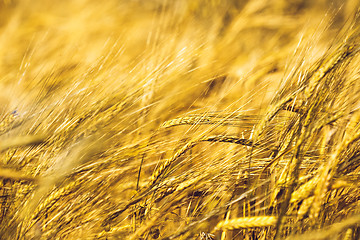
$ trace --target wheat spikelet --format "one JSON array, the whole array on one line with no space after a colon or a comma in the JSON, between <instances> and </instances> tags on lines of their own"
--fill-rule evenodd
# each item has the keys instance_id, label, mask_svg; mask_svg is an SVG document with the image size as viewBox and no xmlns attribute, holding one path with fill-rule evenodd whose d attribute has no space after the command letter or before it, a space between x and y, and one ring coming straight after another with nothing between
<instances>
[{"instance_id":1,"label":"wheat spikelet","mask_svg":"<svg viewBox=\"0 0 360 240\"><path fill-rule=\"evenodd\" d=\"M304 199L300 206L299 211L298 209L297 214L299 218L302 218L306 215L304 214L308 214L309 210L311 207L314 201L315 197L313 196L312 195L311 197Z\"/></svg>"},{"instance_id":2,"label":"wheat spikelet","mask_svg":"<svg viewBox=\"0 0 360 240\"><path fill-rule=\"evenodd\" d=\"M291 203L297 202L307 198L312 195L318 181L318 177L316 176L315 176L304 184L299 187L299 189L298 189L292 193L291 198Z\"/></svg>"},{"instance_id":3,"label":"wheat spikelet","mask_svg":"<svg viewBox=\"0 0 360 240\"><path fill-rule=\"evenodd\" d=\"M186 125L196 124L203 123L210 123L211 121L212 120L208 118L195 116L196 117L181 117L164 122L162 125L163 128L168 128L173 126Z\"/></svg>"},{"instance_id":4,"label":"wheat spikelet","mask_svg":"<svg viewBox=\"0 0 360 240\"><path fill-rule=\"evenodd\" d=\"M204 179L208 177L207 174L204 174L199 176L191 178L191 179L183 181L181 183L176 186L171 187L166 189L165 191L160 193L159 196L153 201L157 202L161 200L165 197L171 194L176 194L186 189L192 185L204 180Z\"/></svg>"},{"instance_id":5,"label":"wheat spikelet","mask_svg":"<svg viewBox=\"0 0 360 240\"><path fill-rule=\"evenodd\" d=\"M116 235L122 232L130 230L132 226L130 225L126 225L124 226L119 226L110 228L110 230L108 231L103 231L95 236L97 240L98 239L104 237L108 237L114 235Z\"/></svg>"},{"instance_id":6,"label":"wheat spikelet","mask_svg":"<svg viewBox=\"0 0 360 240\"><path fill-rule=\"evenodd\" d=\"M302 185L297 190L292 193L291 200L290 202L293 203L303 200L308 198L314 194L314 190L319 180L317 175L313 177L313 178ZM352 186L349 182L339 179L336 179L331 185L331 190L338 189Z\"/></svg>"},{"instance_id":7,"label":"wheat spikelet","mask_svg":"<svg viewBox=\"0 0 360 240\"><path fill-rule=\"evenodd\" d=\"M120 100L104 111L96 114L96 119L88 128L88 133L86 134L89 134L96 131L100 126L102 124L104 124L114 118L118 113L122 111L128 102L126 101L128 97L123 98L125 99Z\"/></svg>"},{"instance_id":8,"label":"wheat spikelet","mask_svg":"<svg viewBox=\"0 0 360 240\"><path fill-rule=\"evenodd\" d=\"M39 218L41 214L45 212L52 207L52 205L56 203L61 197L63 197L68 194L75 190L75 188L79 187L80 183L77 181L73 181L71 182L65 186L52 192L48 197L41 202L34 212L31 218L31 219L35 219Z\"/></svg>"},{"instance_id":9,"label":"wheat spikelet","mask_svg":"<svg viewBox=\"0 0 360 240\"><path fill-rule=\"evenodd\" d=\"M339 66L343 61L347 60L355 54L355 46L351 44L344 44L334 51L333 54L328 57L328 59L325 59L318 68L311 76L309 80L309 86L306 88L305 93L307 98L309 98L314 92L315 88L316 88L319 81L323 79L326 75Z\"/></svg>"},{"instance_id":10,"label":"wheat spikelet","mask_svg":"<svg viewBox=\"0 0 360 240\"><path fill-rule=\"evenodd\" d=\"M246 146L253 146L254 144L252 140L240 138L236 136L229 136L221 135L217 135L215 136L210 136L201 138L200 141L220 142L224 142L238 144ZM255 146L258 146L260 144L255 144Z\"/></svg>"},{"instance_id":11,"label":"wheat spikelet","mask_svg":"<svg viewBox=\"0 0 360 240\"><path fill-rule=\"evenodd\" d=\"M336 172L336 168L339 163L341 158L340 158L343 153L349 146L360 138L360 131L356 131L354 135L348 135L346 139L341 143L337 147L334 153L332 153L329 160L324 167L323 165L321 172L320 170L319 182L315 189L315 199L313 205L311 209L311 218L317 218L319 214L321 206L323 202L324 197L329 187L330 182L335 174ZM349 124L351 130L357 129L355 127L359 120L360 114L355 114L351 120Z\"/></svg>"},{"instance_id":12,"label":"wheat spikelet","mask_svg":"<svg viewBox=\"0 0 360 240\"><path fill-rule=\"evenodd\" d=\"M43 142L45 138L43 137L45 136L37 135L32 136L28 135L30 136L22 136L10 138L3 141L0 145L0 152L4 151L10 148L24 146L38 144Z\"/></svg>"},{"instance_id":13,"label":"wheat spikelet","mask_svg":"<svg viewBox=\"0 0 360 240\"><path fill-rule=\"evenodd\" d=\"M4 133L10 128L17 118L17 115L14 113L10 113L12 114L8 114L4 119L0 121L0 135Z\"/></svg>"},{"instance_id":14,"label":"wheat spikelet","mask_svg":"<svg viewBox=\"0 0 360 240\"><path fill-rule=\"evenodd\" d=\"M335 223L323 229L319 230L311 231L307 233L300 235L291 235L285 239L289 240L299 240L304 239L315 240L328 239L336 235L346 229L359 223L360 221L360 217L356 215L351 217L350 217L340 222Z\"/></svg>"},{"instance_id":15,"label":"wheat spikelet","mask_svg":"<svg viewBox=\"0 0 360 240\"><path fill-rule=\"evenodd\" d=\"M153 185L157 180L163 173L172 163L173 162L187 151L193 147L200 141L226 142L238 144L247 146L251 146L254 144L251 140L239 138L234 136L228 136L218 135L216 136L212 136L200 138L197 140L190 141L186 144L180 149L170 158L168 159L158 168L156 170L152 175L151 177L151 181L149 182L149 186Z\"/></svg>"},{"instance_id":16,"label":"wheat spikelet","mask_svg":"<svg viewBox=\"0 0 360 240\"><path fill-rule=\"evenodd\" d=\"M291 196L296 186L298 178L299 178L299 171L300 165L303 159L302 160L301 152L301 148L304 143L306 132L301 129L299 139L297 139L297 141L292 159L289 162L288 175L286 179L286 181L284 201L281 206L280 213L277 220L276 226L276 230L275 239L279 239L283 228L283 224L282 222L285 215L288 209L290 201L291 201ZM305 120L305 126L307 123L306 118ZM308 116L310 115L309 113Z\"/></svg>"},{"instance_id":17,"label":"wheat spikelet","mask_svg":"<svg viewBox=\"0 0 360 240\"><path fill-rule=\"evenodd\" d=\"M175 198L170 202L165 204L165 205L162 209L162 211L157 212L154 216L144 223L140 228L136 230L136 232L129 237L130 240L134 240L137 239L148 230L153 226L154 226L157 221L163 216L167 213L167 211L173 207L177 202L184 198L184 194L185 196L188 189L186 189L192 186L192 184L196 183L197 182L193 182L188 185L182 187L181 191L184 191L181 193L177 194Z\"/></svg>"},{"instance_id":18,"label":"wheat spikelet","mask_svg":"<svg viewBox=\"0 0 360 240\"><path fill-rule=\"evenodd\" d=\"M198 141L196 140L192 140L194 141L190 141L186 144L180 149L170 158L165 161L161 166L156 169L152 175L149 184L148 182L148 186L150 186L154 184L158 179L170 166L173 162L187 151L196 145Z\"/></svg>"},{"instance_id":19,"label":"wheat spikelet","mask_svg":"<svg viewBox=\"0 0 360 240\"><path fill-rule=\"evenodd\" d=\"M281 207L279 218L277 223L275 239L279 239L283 226L282 219L288 209L296 184L299 177L299 170L301 163L303 160L303 153L302 151L306 145L307 139L308 138L313 135L314 131L311 127L314 123L317 115L322 109L325 102L325 98L321 98L326 94L326 89L320 89L316 88L311 85L314 80L318 88L320 82L325 76L331 70L340 62L346 58L350 53L346 50L343 52L339 53L339 55L337 51L335 57L330 58L329 62L325 62L325 64L317 69L310 79L310 83L305 90L305 96L308 102L305 106L308 105L306 111L301 114L299 125L300 126L297 132L299 135L296 142L296 147L295 145L293 156L290 162L287 182L287 186L285 195L285 199ZM317 198L316 196L314 203L316 203ZM310 99L317 99L314 101ZM318 92L314 92L316 89Z\"/></svg>"},{"instance_id":20,"label":"wheat spikelet","mask_svg":"<svg viewBox=\"0 0 360 240\"><path fill-rule=\"evenodd\" d=\"M262 119L261 120L256 127L256 128L253 135L255 135L252 137L256 140L262 132L264 132L265 127L269 124L274 117L282 110L288 106L290 102L294 100L294 96L288 96L284 98L277 103L271 106L267 113L267 115Z\"/></svg>"},{"instance_id":21,"label":"wheat spikelet","mask_svg":"<svg viewBox=\"0 0 360 240\"><path fill-rule=\"evenodd\" d=\"M275 184L275 188L274 188L272 193L270 205L274 207L277 203L278 197L279 192L284 189L285 186L286 188L286 184L289 177L288 178L288 173L290 165L291 162L289 161L285 166L282 171ZM274 162L279 160L282 158L282 154L280 154L272 161Z\"/></svg>"},{"instance_id":22,"label":"wheat spikelet","mask_svg":"<svg viewBox=\"0 0 360 240\"><path fill-rule=\"evenodd\" d=\"M17 181L23 181L36 182L39 180L35 177L33 177L23 173L19 171L15 171L10 169L4 169L0 168L0 179L9 179Z\"/></svg>"},{"instance_id":23,"label":"wheat spikelet","mask_svg":"<svg viewBox=\"0 0 360 240\"><path fill-rule=\"evenodd\" d=\"M229 230L245 228L262 227L272 226L276 224L277 218L274 216L261 216L257 217L248 217L233 219L222 221L220 222L216 225L215 230Z\"/></svg>"},{"instance_id":24,"label":"wheat spikelet","mask_svg":"<svg viewBox=\"0 0 360 240\"><path fill-rule=\"evenodd\" d=\"M208 125L231 126L238 126L247 128L251 128L260 120L262 116L256 115L246 114L243 112L238 112L233 112L226 113L216 112L209 112L202 114L192 114L187 116L181 117L166 121L160 126L163 128L168 128L176 126L185 125Z\"/></svg>"},{"instance_id":25,"label":"wheat spikelet","mask_svg":"<svg viewBox=\"0 0 360 240\"><path fill-rule=\"evenodd\" d=\"M282 106L282 110L285 110L297 113L303 114L306 109L303 106L302 108L302 103L298 103L294 102L293 103L289 102L283 105Z\"/></svg>"},{"instance_id":26,"label":"wheat spikelet","mask_svg":"<svg viewBox=\"0 0 360 240\"><path fill-rule=\"evenodd\" d=\"M72 133L86 120L92 116L93 112L91 111L86 111L81 115L76 117L68 122L64 122L62 125L57 128L52 139L48 140L53 144L58 144L58 149L63 148L66 143L65 139L66 140L69 136Z\"/></svg>"},{"instance_id":27,"label":"wheat spikelet","mask_svg":"<svg viewBox=\"0 0 360 240\"><path fill-rule=\"evenodd\" d=\"M354 232L352 228L350 228L346 230L345 235L343 239L346 240L352 240L353 238L353 234Z\"/></svg>"}]
</instances>

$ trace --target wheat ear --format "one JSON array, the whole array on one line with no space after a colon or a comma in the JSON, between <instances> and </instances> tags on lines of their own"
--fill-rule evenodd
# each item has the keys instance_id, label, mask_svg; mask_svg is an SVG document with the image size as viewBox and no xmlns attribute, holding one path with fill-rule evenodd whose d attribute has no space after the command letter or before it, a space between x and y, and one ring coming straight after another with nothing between
<instances>
[{"instance_id":1,"label":"wheat ear","mask_svg":"<svg viewBox=\"0 0 360 240\"><path fill-rule=\"evenodd\" d=\"M222 221L217 224L215 228L215 230L229 230L245 228L262 227L272 226L276 224L277 220L277 217L273 216L261 216L257 217L245 217Z\"/></svg>"}]
</instances>

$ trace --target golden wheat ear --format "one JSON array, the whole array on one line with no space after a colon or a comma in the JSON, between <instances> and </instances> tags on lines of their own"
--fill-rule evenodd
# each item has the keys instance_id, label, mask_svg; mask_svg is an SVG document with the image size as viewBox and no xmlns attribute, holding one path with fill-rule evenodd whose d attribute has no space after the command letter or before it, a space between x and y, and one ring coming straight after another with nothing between
<instances>
[{"instance_id":1,"label":"golden wheat ear","mask_svg":"<svg viewBox=\"0 0 360 240\"><path fill-rule=\"evenodd\" d=\"M239 218L222 221L217 224L215 228L215 230L229 230L245 228L264 227L270 226L274 226L277 222L277 218L274 216L260 216L258 217L249 217Z\"/></svg>"}]
</instances>

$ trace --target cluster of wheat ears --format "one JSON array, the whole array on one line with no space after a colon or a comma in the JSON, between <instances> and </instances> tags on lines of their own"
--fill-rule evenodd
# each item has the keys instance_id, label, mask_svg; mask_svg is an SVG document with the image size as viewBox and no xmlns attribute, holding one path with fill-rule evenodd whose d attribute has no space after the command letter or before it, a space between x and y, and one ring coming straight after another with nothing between
<instances>
[{"instance_id":1,"label":"cluster of wheat ears","mask_svg":"<svg viewBox=\"0 0 360 240\"><path fill-rule=\"evenodd\" d=\"M107 0L68 0L60 1L0 0L0 239L222 239L360 239L360 28L360 2L353 0L266 0Z\"/></svg>"}]
</instances>

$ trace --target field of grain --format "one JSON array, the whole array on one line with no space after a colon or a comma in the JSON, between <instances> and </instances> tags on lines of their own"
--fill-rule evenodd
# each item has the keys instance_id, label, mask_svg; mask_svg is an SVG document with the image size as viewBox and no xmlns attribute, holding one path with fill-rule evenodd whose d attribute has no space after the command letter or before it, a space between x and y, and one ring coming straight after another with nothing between
<instances>
[{"instance_id":1,"label":"field of grain","mask_svg":"<svg viewBox=\"0 0 360 240\"><path fill-rule=\"evenodd\" d=\"M88 0L0 0L0 239L130 239L258 240L275 239L360 239L360 2L356 0L111 0L104 1Z\"/></svg>"}]
</instances>

